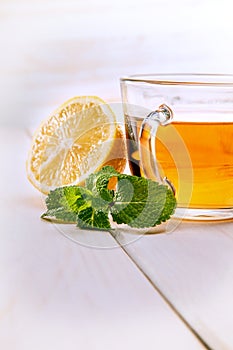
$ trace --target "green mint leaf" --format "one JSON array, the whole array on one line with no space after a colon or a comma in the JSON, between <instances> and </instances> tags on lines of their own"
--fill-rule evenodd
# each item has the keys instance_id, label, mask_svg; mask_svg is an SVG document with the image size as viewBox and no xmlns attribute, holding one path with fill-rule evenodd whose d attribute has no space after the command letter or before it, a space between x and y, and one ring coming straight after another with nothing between
<instances>
[{"instance_id":1,"label":"green mint leaf","mask_svg":"<svg viewBox=\"0 0 233 350\"><path fill-rule=\"evenodd\" d=\"M47 211L41 215L41 218L55 218L67 222L76 222L76 218L79 211L85 209L91 205L91 192L84 188L79 187L75 186L67 186L65 187L61 187L54 190L49 193L46 199Z\"/></svg>"},{"instance_id":2,"label":"green mint leaf","mask_svg":"<svg viewBox=\"0 0 233 350\"><path fill-rule=\"evenodd\" d=\"M98 195L104 200L108 202L112 202L114 195L114 191L108 189L108 185L109 181L112 177L116 177L121 174L119 174L112 166L105 166L99 171L90 175L87 179L86 182L86 187L96 195L98 196Z\"/></svg>"},{"instance_id":3,"label":"green mint leaf","mask_svg":"<svg viewBox=\"0 0 233 350\"><path fill-rule=\"evenodd\" d=\"M127 175L122 174L118 176L118 181L117 190L113 199L114 203L110 208L113 220L119 224L124 223L129 225L129 226L138 228L153 227L170 218L176 205L176 200L171 190L166 186L145 178Z\"/></svg>"},{"instance_id":4,"label":"green mint leaf","mask_svg":"<svg viewBox=\"0 0 233 350\"><path fill-rule=\"evenodd\" d=\"M100 196L99 192L93 193L88 189L84 187L72 186L67 186L58 188L53 191L51 191L46 199L47 211L40 217L45 219L48 218L54 219L53 218L60 220L64 222L76 222L79 227L84 228L106 229L110 229L110 224L108 216L109 210L109 202L105 200ZM110 198L112 201L113 195Z\"/></svg>"},{"instance_id":5,"label":"green mint leaf","mask_svg":"<svg viewBox=\"0 0 233 350\"><path fill-rule=\"evenodd\" d=\"M157 223L157 225L168 220L174 212L177 204L176 199L173 192L170 188L167 187L166 199L163 210L162 211L159 219Z\"/></svg>"},{"instance_id":6,"label":"green mint leaf","mask_svg":"<svg viewBox=\"0 0 233 350\"><path fill-rule=\"evenodd\" d=\"M92 207L89 207L79 212L78 216L77 217L77 225L78 227L88 229L92 229L107 230L111 228L110 222L108 217L108 213L106 211L98 210Z\"/></svg>"},{"instance_id":7,"label":"green mint leaf","mask_svg":"<svg viewBox=\"0 0 233 350\"><path fill-rule=\"evenodd\" d=\"M70 186L62 187L50 192L46 200L47 210L41 217L44 218L55 218L67 222L76 222L78 227L83 228L107 230L111 228L109 218L110 213L114 221L119 224L127 224L132 227L142 228L155 226L169 219L174 212L176 205L176 200L171 190L166 186L145 178L118 173L113 167L107 166L96 173L90 175L86 182L86 187ZM116 177L118 181L116 191L108 190L109 181L112 177Z\"/></svg>"}]
</instances>

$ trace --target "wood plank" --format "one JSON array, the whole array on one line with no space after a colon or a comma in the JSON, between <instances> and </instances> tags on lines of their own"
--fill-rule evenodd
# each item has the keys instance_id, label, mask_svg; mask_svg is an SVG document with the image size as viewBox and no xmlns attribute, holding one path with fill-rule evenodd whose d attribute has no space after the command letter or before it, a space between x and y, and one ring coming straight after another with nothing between
<instances>
[{"instance_id":1,"label":"wood plank","mask_svg":"<svg viewBox=\"0 0 233 350\"><path fill-rule=\"evenodd\" d=\"M233 346L233 242L233 222L209 223L193 223L183 222L171 233L157 234L149 234L142 236L137 240L132 241L132 233L118 233L117 240L123 245L126 251L154 284L191 326L212 349L219 350L231 350Z\"/></svg>"},{"instance_id":2,"label":"wood plank","mask_svg":"<svg viewBox=\"0 0 233 350\"><path fill-rule=\"evenodd\" d=\"M164 300L119 246L109 233L88 231L84 232L77 229L78 245L63 236L57 226L39 219L43 207L41 195L26 181L24 162L27 140L24 133L12 130L0 131L0 156L4 166L0 183L1 198L0 207L1 216L0 273L0 348L10 350L47 349L82 349L86 350L111 349L172 349L170 348L197 350L205 348ZM62 233L69 233L67 224ZM80 242L81 236L86 237Z\"/></svg>"}]
</instances>

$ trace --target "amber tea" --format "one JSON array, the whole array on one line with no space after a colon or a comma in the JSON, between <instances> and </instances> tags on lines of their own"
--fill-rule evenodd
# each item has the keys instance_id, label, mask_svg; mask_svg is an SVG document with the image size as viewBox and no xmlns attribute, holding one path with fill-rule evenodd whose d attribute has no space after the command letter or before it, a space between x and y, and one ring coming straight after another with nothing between
<instances>
[{"instance_id":1,"label":"amber tea","mask_svg":"<svg viewBox=\"0 0 233 350\"><path fill-rule=\"evenodd\" d=\"M152 141L156 143L156 156L161 173L169 179L173 184L177 191L178 206L184 207L213 209L218 208L232 208L233 204L233 122L183 122L173 121L169 126L159 126L156 138ZM138 140L138 136L143 118L137 118L126 116L126 133L127 139L129 164L132 174L139 176L143 175L140 166ZM185 152L189 154L190 158L183 156L185 147ZM148 167L146 162L143 167ZM186 193L190 193L189 197Z\"/></svg>"}]
</instances>

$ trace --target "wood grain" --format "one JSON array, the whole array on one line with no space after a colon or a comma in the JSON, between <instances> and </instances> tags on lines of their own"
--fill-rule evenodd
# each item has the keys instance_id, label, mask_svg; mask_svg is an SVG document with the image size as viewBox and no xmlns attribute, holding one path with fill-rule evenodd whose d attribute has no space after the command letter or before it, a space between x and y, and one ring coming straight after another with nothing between
<instances>
[{"instance_id":1,"label":"wood grain","mask_svg":"<svg viewBox=\"0 0 233 350\"><path fill-rule=\"evenodd\" d=\"M232 299L233 291L233 242L232 238L233 228L233 222L209 223L191 223L183 222L172 233L152 234L145 235L130 244L126 244L131 238L129 233L118 234L117 239L135 263L139 266L158 289L184 318L188 323L213 350L231 350L233 346L233 303Z\"/></svg>"}]
</instances>

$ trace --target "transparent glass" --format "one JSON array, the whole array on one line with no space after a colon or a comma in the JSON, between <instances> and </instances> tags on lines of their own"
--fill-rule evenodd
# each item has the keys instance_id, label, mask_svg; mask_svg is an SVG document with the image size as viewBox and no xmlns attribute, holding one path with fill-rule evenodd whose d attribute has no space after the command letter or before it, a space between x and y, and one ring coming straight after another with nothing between
<instances>
[{"instance_id":1,"label":"transparent glass","mask_svg":"<svg viewBox=\"0 0 233 350\"><path fill-rule=\"evenodd\" d=\"M175 216L193 220L224 220L233 218L233 75L209 74L155 74L151 75L137 75L121 78L121 90L125 121L129 166L133 175L144 176L158 181L167 183L176 193L178 204Z\"/></svg>"}]
</instances>

